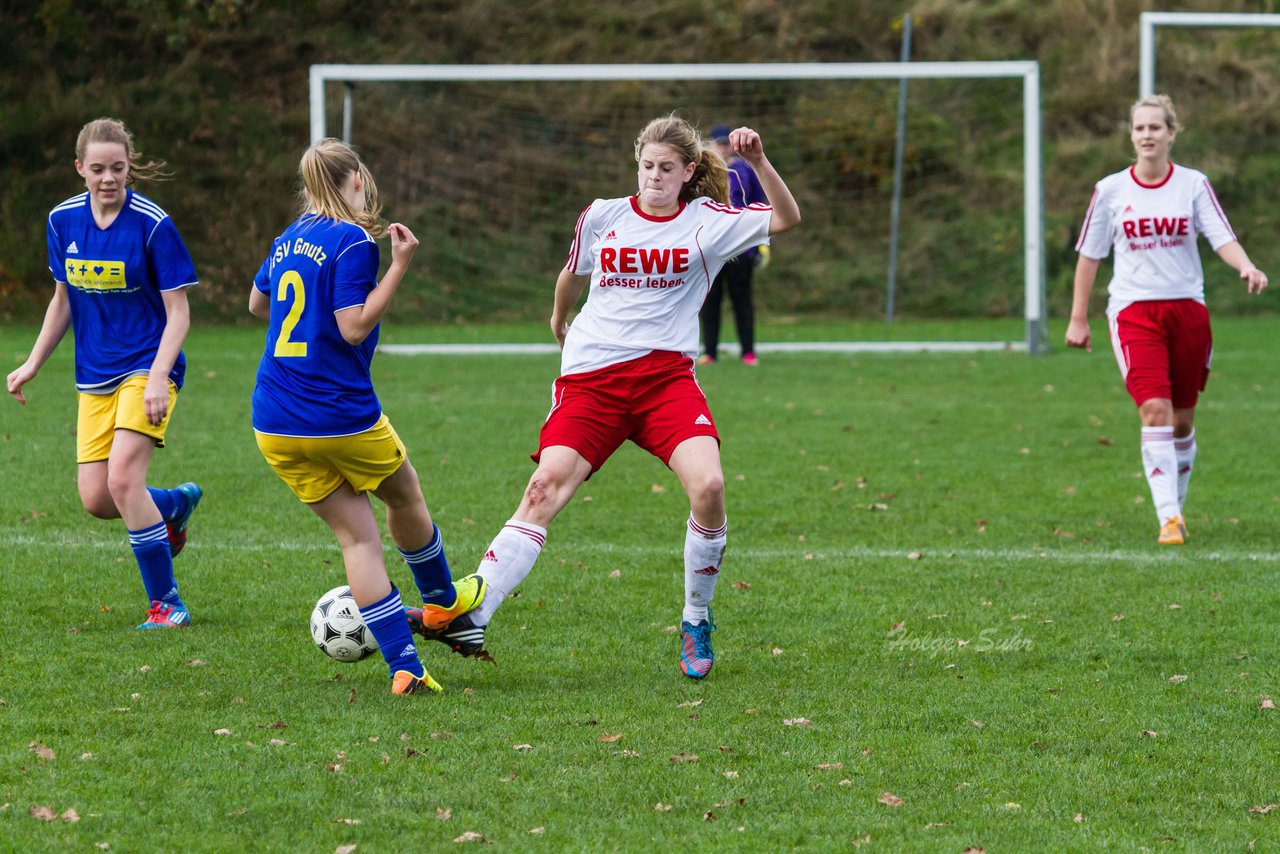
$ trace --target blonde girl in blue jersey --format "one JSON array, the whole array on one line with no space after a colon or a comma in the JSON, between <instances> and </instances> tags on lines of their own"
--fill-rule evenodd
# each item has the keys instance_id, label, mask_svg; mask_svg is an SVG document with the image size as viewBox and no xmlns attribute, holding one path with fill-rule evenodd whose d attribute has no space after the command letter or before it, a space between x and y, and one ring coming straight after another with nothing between
<instances>
[{"instance_id":1,"label":"blonde girl in blue jersey","mask_svg":"<svg viewBox=\"0 0 1280 854\"><path fill-rule=\"evenodd\" d=\"M116 119L102 118L86 123L77 137L75 167L88 190L56 206L47 219L47 249L55 288L34 347L25 362L7 376L7 390L21 405L26 403L23 387L36 377L69 328L73 330L78 408L77 431L78 491L85 510L99 519L123 518L151 606L139 629L180 628L190 624L190 613L178 594L172 559L186 543L188 522L202 496L199 486L188 482L172 490L147 487L146 480L153 449L164 447L167 427L186 373L182 348L190 323L186 289L198 283L192 260L173 222L157 204L128 187L134 180L166 177L162 161L138 162L131 133Z\"/></svg>"},{"instance_id":2,"label":"blonde girl in blue jersey","mask_svg":"<svg viewBox=\"0 0 1280 854\"><path fill-rule=\"evenodd\" d=\"M387 528L410 567L423 598L422 608L409 609L415 619L440 628L481 603L485 585L478 575L452 581L439 530L433 523L405 447L381 409L369 375L381 321L417 249L418 240L404 224L383 224L375 180L351 147L336 139L323 139L306 150L299 165L303 189L301 216L277 238L254 280L249 303L250 312L271 322L253 396L253 427L264 458L297 497L326 522L339 540L350 590L389 667L393 695L442 690L420 664L399 592L388 578L377 521L366 493L371 492L386 504ZM379 251L375 237L390 236L392 261L379 282Z\"/></svg>"}]
</instances>

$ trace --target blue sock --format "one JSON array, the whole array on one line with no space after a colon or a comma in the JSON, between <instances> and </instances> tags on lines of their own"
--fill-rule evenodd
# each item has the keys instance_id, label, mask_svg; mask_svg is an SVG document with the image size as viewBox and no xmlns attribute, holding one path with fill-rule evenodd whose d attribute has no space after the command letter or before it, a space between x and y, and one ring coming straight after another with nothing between
<instances>
[{"instance_id":1,"label":"blue sock","mask_svg":"<svg viewBox=\"0 0 1280 854\"><path fill-rule=\"evenodd\" d=\"M167 522L182 514L187 509L188 499L183 493L176 489L163 489L152 487L147 488L163 519Z\"/></svg>"},{"instance_id":2,"label":"blue sock","mask_svg":"<svg viewBox=\"0 0 1280 854\"><path fill-rule=\"evenodd\" d=\"M404 611L399 591L393 586L390 594L379 601L368 606L360 608L361 617L377 642L392 675L397 671L406 670L421 678L425 671L419 659Z\"/></svg>"},{"instance_id":3,"label":"blue sock","mask_svg":"<svg viewBox=\"0 0 1280 854\"><path fill-rule=\"evenodd\" d=\"M411 569L415 582L421 593L423 602L449 608L456 602L456 592L453 587L451 572L444 552L442 535L438 527L433 524L433 538L428 545L412 553L399 550Z\"/></svg>"},{"instance_id":4,"label":"blue sock","mask_svg":"<svg viewBox=\"0 0 1280 854\"><path fill-rule=\"evenodd\" d=\"M173 605L181 605L173 572L172 558L169 549L167 530L163 521L148 528L129 532L130 545L135 555L149 600L166 602Z\"/></svg>"}]
</instances>

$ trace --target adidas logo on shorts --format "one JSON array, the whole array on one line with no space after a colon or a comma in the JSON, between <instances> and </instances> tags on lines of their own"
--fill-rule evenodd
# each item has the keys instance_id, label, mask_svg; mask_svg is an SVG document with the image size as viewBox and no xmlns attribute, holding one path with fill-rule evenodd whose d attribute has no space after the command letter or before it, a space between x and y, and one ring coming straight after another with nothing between
<instances>
[{"instance_id":1,"label":"adidas logo on shorts","mask_svg":"<svg viewBox=\"0 0 1280 854\"><path fill-rule=\"evenodd\" d=\"M484 556L483 561L498 562L498 558L495 553L492 549L489 549Z\"/></svg>"}]
</instances>

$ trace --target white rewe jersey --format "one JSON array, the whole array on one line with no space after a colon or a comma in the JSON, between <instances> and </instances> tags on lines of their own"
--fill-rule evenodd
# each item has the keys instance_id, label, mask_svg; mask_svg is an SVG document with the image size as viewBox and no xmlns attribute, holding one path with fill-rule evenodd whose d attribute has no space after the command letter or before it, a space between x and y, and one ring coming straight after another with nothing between
<instances>
[{"instance_id":1,"label":"white rewe jersey","mask_svg":"<svg viewBox=\"0 0 1280 854\"><path fill-rule=\"evenodd\" d=\"M682 352L693 358L698 353L698 315L712 282L724 263L749 247L768 243L772 208L759 203L736 209L702 196L682 206L675 215L656 217L643 213L634 197L595 201L580 215L566 266L576 275L591 275L587 300L568 331L562 355L561 375L576 374L639 358L654 350Z\"/></svg>"},{"instance_id":2,"label":"white rewe jersey","mask_svg":"<svg viewBox=\"0 0 1280 854\"><path fill-rule=\"evenodd\" d=\"M1152 185L1139 183L1133 168L1108 176L1097 183L1076 247L1079 254L1092 259L1104 259L1113 246L1115 251L1114 274L1108 288L1110 297L1107 312L1111 316L1136 301L1188 298L1204 302L1204 279L1195 238L1202 233L1215 251L1236 238L1206 176L1197 170L1170 164L1170 171L1163 181Z\"/></svg>"}]
</instances>

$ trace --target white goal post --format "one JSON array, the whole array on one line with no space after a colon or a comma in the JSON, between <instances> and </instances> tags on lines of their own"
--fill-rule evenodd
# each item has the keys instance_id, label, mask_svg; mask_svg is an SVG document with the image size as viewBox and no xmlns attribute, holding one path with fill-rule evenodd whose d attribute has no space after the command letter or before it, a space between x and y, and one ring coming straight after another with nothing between
<instances>
[{"instance_id":1,"label":"white goal post","mask_svg":"<svg viewBox=\"0 0 1280 854\"><path fill-rule=\"evenodd\" d=\"M354 83L373 82L458 83L554 81L668 81L783 80L798 81L1009 78L1022 79L1023 167L1023 236L1025 348L1030 354L1041 354L1047 347L1044 253L1041 110L1039 62L1032 61L963 62L646 64L593 64L395 65L323 64L310 67L310 130L312 141L329 136L326 109L326 85L331 82L344 83L343 138L350 139Z\"/></svg>"},{"instance_id":2,"label":"white goal post","mask_svg":"<svg viewBox=\"0 0 1280 854\"><path fill-rule=\"evenodd\" d=\"M1190 27L1211 28L1280 27L1280 14L1260 13L1197 13L1143 12L1140 16L1140 75L1139 98L1155 93L1156 55L1156 27Z\"/></svg>"}]
</instances>

